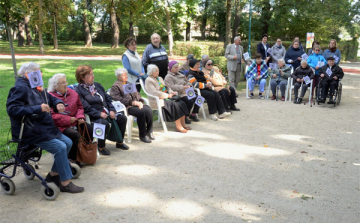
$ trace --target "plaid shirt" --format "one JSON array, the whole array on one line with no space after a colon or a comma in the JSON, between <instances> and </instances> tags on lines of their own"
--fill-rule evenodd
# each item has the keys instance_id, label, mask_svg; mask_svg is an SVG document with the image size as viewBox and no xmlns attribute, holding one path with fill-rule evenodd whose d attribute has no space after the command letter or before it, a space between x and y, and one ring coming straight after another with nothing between
<instances>
[{"instance_id":1,"label":"plaid shirt","mask_svg":"<svg viewBox=\"0 0 360 223\"><path fill-rule=\"evenodd\" d=\"M246 77L246 79L254 79L256 78L258 74L257 69L257 65L255 60L253 60L253 61L249 67L248 68L245 75ZM260 74L261 78L259 79L265 79L267 78L269 74L268 73L268 66L266 64L264 60L262 60L260 68Z\"/></svg>"}]
</instances>

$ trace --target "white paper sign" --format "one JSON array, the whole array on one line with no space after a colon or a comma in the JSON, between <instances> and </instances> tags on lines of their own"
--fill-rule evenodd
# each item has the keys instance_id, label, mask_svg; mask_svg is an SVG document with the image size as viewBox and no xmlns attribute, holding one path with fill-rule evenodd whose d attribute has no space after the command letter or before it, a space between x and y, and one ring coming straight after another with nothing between
<instances>
[{"instance_id":1,"label":"white paper sign","mask_svg":"<svg viewBox=\"0 0 360 223\"><path fill-rule=\"evenodd\" d=\"M272 48L268 48L267 53L269 53L271 56L273 52Z\"/></svg>"},{"instance_id":2,"label":"white paper sign","mask_svg":"<svg viewBox=\"0 0 360 223\"><path fill-rule=\"evenodd\" d=\"M311 81L309 77L310 76L307 76L303 77L304 81L307 85L311 83Z\"/></svg>"},{"instance_id":3,"label":"white paper sign","mask_svg":"<svg viewBox=\"0 0 360 223\"><path fill-rule=\"evenodd\" d=\"M308 55L304 53L301 57L303 61L304 60L307 60L308 59Z\"/></svg>"},{"instance_id":4,"label":"white paper sign","mask_svg":"<svg viewBox=\"0 0 360 223\"><path fill-rule=\"evenodd\" d=\"M195 91L194 91L193 87L189 87L191 88L187 88L186 91L185 89L187 97L189 100L196 97Z\"/></svg>"},{"instance_id":5,"label":"white paper sign","mask_svg":"<svg viewBox=\"0 0 360 223\"><path fill-rule=\"evenodd\" d=\"M317 66L320 67L324 66L326 64L324 62L320 61L319 60Z\"/></svg>"},{"instance_id":6,"label":"white paper sign","mask_svg":"<svg viewBox=\"0 0 360 223\"><path fill-rule=\"evenodd\" d=\"M196 99L195 101L195 105L196 104L200 107L201 107L205 100L202 96L199 95Z\"/></svg>"},{"instance_id":7,"label":"white paper sign","mask_svg":"<svg viewBox=\"0 0 360 223\"><path fill-rule=\"evenodd\" d=\"M28 77L31 87L31 88L35 88L39 86L43 86L43 82L40 70L35 71L30 73L28 73Z\"/></svg>"},{"instance_id":8,"label":"white paper sign","mask_svg":"<svg viewBox=\"0 0 360 223\"><path fill-rule=\"evenodd\" d=\"M335 58L335 63L338 63L339 59L340 58L335 55L333 55L334 60Z\"/></svg>"},{"instance_id":9,"label":"white paper sign","mask_svg":"<svg viewBox=\"0 0 360 223\"><path fill-rule=\"evenodd\" d=\"M94 123L93 132L93 137L101 139L105 139L105 131L106 125L98 123Z\"/></svg>"},{"instance_id":10,"label":"white paper sign","mask_svg":"<svg viewBox=\"0 0 360 223\"><path fill-rule=\"evenodd\" d=\"M119 101L113 101L112 104L116 110L116 112L119 112L124 110L125 108L125 106Z\"/></svg>"},{"instance_id":11,"label":"white paper sign","mask_svg":"<svg viewBox=\"0 0 360 223\"><path fill-rule=\"evenodd\" d=\"M133 93L137 91L135 84L136 83L131 83L123 85L124 93L125 94Z\"/></svg>"},{"instance_id":12,"label":"white paper sign","mask_svg":"<svg viewBox=\"0 0 360 223\"><path fill-rule=\"evenodd\" d=\"M270 70L271 69L273 70L276 69L276 63L269 63Z\"/></svg>"},{"instance_id":13,"label":"white paper sign","mask_svg":"<svg viewBox=\"0 0 360 223\"><path fill-rule=\"evenodd\" d=\"M251 59L250 58L249 53L247 52L243 54L245 60Z\"/></svg>"},{"instance_id":14,"label":"white paper sign","mask_svg":"<svg viewBox=\"0 0 360 223\"><path fill-rule=\"evenodd\" d=\"M330 68L327 68L326 72L330 78L331 74L332 76L332 72Z\"/></svg>"}]
</instances>

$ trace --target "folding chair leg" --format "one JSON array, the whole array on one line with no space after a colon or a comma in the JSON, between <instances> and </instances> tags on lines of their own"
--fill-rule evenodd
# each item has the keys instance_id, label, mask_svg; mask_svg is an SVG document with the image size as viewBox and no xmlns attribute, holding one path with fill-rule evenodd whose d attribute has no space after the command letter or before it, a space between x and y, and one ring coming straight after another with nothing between
<instances>
[{"instance_id":1,"label":"folding chair leg","mask_svg":"<svg viewBox=\"0 0 360 223\"><path fill-rule=\"evenodd\" d=\"M204 109L204 104L203 106L202 104L201 109L203 116L203 118L206 119L206 115Z\"/></svg>"}]
</instances>

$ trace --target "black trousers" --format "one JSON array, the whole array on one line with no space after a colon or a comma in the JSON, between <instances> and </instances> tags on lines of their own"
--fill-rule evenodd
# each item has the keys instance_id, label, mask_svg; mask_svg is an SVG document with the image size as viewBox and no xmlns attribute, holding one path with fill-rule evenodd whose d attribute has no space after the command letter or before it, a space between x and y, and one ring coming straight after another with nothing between
<instances>
[{"instance_id":1,"label":"black trousers","mask_svg":"<svg viewBox=\"0 0 360 223\"><path fill-rule=\"evenodd\" d=\"M235 104L236 103L237 103L236 97L236 93L234 87L229 87L230 91L226 88L223 89L218 92L220 95L225 108L228 109L229 109L230 106Z\"/></svg>"},{"instance_id":2,"label":"black trousers","mask_svg":"<svg viewBox=\"0 0 360 223\"><path fill-rule=\"evenodd\" d=\"M330 96L333 96L336 88L337 88L338 84L339 81L337 80L323 80L321 83L322 87L322 91L321 94L322 98L324 98L325 99L329 90L329 86L330 88Z\"/></svg>"},{"instance_id":3,"label":"black trousers","mask_svg":"<svg viewBox=\"0 0 360 223\"><path fill-rule=\"evenodd\" d=\"M139 137L145 137L147 133L152 133L153 131L153 114L152 109L148 106L146 105L145 104L141 110L138 106L129 107L128 110L129 115L135 116L137 118L137 122L139 130Z\"/></svg>"},{"instance_id":4,"label":"black trousers","mask_svg":"<svg viewBox=\"0 0 360 223\"><path fill-rule=\"evenodd\" d=\"M193 113L198 113L199 111L199 106L195 104L195 102L196 98L190 99L190 100L186 97L188 96L183 96L185 97L181 97L181 99L186 105L188 109L189 114L192 108L193 108L192 114ZM187 116L189 115L188 113Z\"/></svg>"},{"instance_id":5,"label":"black trousers","mask_svg":"<svg viewBox=\"0 0 360 223\"><path fill-rule=\"evenodd\" d=\"M298 98L298 89L300 88L301 84L302 83L296 82L294 85L294 93L295 99ZM305 94L307 89L310 85L309 83L309 85L303 84L301 92L301 94L300 98L303 98Z\"/></svg>"},{"instance_id":6,"label":"black trousers","mask_svg":"<svg viewBox=\"0 0 360 223\"><path fill-rule=\"evenodd\" d=\"M209 114L214 114L217 112L219 113L217 114L221 114L226 111L222 101L221 97L219 93L213 90L207 89L201 89L200 92L201 92L201 96L205 98L207 102L209 111Z\"/></svg>"},{"instance_id":7,"label":"black trousers","mask_svg":"<svg viewBox=\"0 0 360 223\"><path fill-rule=\"evenodd\" d=\"M122 135L123 140L124 139L125 133L126 128L127 118L125 115L119 114L115 119L118 125ZM101 117L100 121L96 122L98 123L106 125L105 131L105 135L107 135L110 129L110 127L109 123L106 119L102 119ZM106 141L102 139L98 139L98 147L101 148L105 147L106 146L105 142ZM121 143L123 142L118 142Z\"/></svg>"},{"instance_id":8,"label":"black trousers","mask_svg":"<svg viewBox=\"0 0 360 223\"><path fill-rule=\"evenodd\" d=\"M66 128L62 133L66 136L72 140L73 144L69 152L68 157L68 158L72 160L76 160L77 156L78 146L80 135L79 131L78 133L78 129L76 130L73 128ZM92 140L93 140L93 128L91 124L87 123L85 123L89 132L90 140L86 132L85 133L85 139L89 141ZM83 132L84 130L84 124L80 124L80 127Z\"/></svg>"}]
</instances>

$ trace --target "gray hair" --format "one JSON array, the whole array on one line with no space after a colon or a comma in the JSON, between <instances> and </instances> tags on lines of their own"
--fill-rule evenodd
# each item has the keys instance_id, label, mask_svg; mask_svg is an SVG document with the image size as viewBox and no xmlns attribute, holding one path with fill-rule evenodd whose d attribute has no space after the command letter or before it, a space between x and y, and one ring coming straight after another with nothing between
<instances>
[{"instance_id":1,"label":"gray hair","mask_svg":"<svg viewBox=\"0 0 360 223\"><path fill-rule=\"evenodd\" d=\"M40 69L40 65L36 64L38 63L33 62L29 62L27 63L21 64L23 65L19 68L18 73L18 75L21 77L25 77L25 74L33 72Z\"/></svg>"},{"instance_id":2,"label":"gray hair","mask_svg":"<svg viewBox=\"0 0 360 223\"><path fill-rule=\"evenodd\" d=\"M128 74L128 72L126 68L119 68L115 70L115 76L118 78L119 77L124 73Z\"/></svg>"},{"instance_id":3,"label":"gray hair","mask_svg":"<svg viewBox=\"0 0 360 223\"><path fill-rule=\"evenodd\" d=\"M160 36L158 37L161 39L160 35L158 33L154 33L152 34L150 39L152 40L154 35Z\"/></svg>"},{"instance_id":4,"label":"gray hair","mask_svg":"<svg viewBox=\"0 0 360 223\"><path fill-rule=\"evenodd\" d=\"M306 63L307 65L307 61L305 60L301 60L301 64L302 64Z\"/></svg>"},{"instance_id":5,"label":"gray hair","mask_svg":"<svg viewBox=\"0 0 360 223\"><path fill-rule=\"evenodd\" d=\"M206 59L207 58L209 58L209 56L207 55L202 55L202 61Z\"/></svg>"},{"instance_id":6,"label":"gray hair","mask_svg":"<svg viewBox=\"0 0 360 223\"><path fill-rule=\"evenodd\" d=\"M151 65L148 65L147 70L148 75L151 75L152 77L152 75L155 71L155 70L159 68L155 65L153 64L149 64Z\"/></svg>"},{"instance_id":7,"label":"gray hair","mask_svg":"<svg viewBox=\"0 0 360 223\"><path fill-rule=\"evenodd\" d=\"M236 36L235 38L234 36L234 41L238 39L241 39L240 36Z\"/></svg>"},{"instance_id":8,"label":"gray hair","mask_svg":"<svg viewBox=\"0 0 360 223\"><path fill-rule=\"evenodd\" d=\"M62 78L65 78L66 80L66 75L62 73L56 73L58 74L54 74L53 77L50 78L48 84L48 92L55 92L57 87L58 87L59 80Z\"/></svg>"},{"instance_id":9,"label":"gray hair","mask_svg":"<svg viewBox=\"0 0 360 223\"><path fill-rule=\"evenodd\" d=\"M282 62L280 63L285 64L285 60L283 59L278 59L278 62Z\"/></svg>"}]
</instances>

